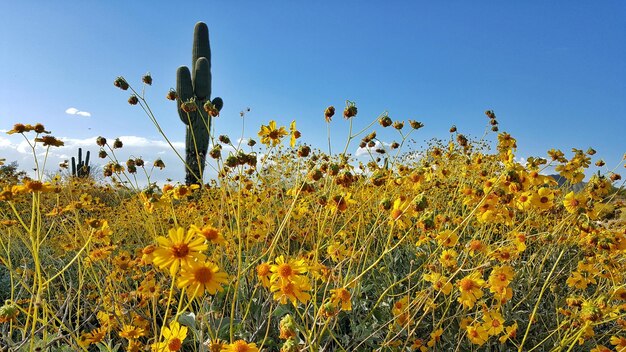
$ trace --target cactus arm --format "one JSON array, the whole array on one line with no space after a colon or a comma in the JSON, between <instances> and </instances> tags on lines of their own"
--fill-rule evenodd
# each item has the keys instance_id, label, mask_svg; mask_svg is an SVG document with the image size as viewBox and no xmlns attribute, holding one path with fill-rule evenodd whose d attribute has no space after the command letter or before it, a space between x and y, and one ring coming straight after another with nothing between
<instances>
[{"instance_id":1,"label":"cactus arm","mask_svg":"<svg viewBox=\"0 0 626 352\"><path fill-rule=\"evenodd\" d=\"M72 176L76 176L76 162L74 157L71 157L71 170Z\"/></svg>"},{"instance_id":2,"label":"cactus arm","mask_svg":"<svg viewBox=\"0 0 626 352\"><path fill-rule=\"evenodd\" d=\"M223 106L223 101L221 97L217 97L212 100L212 104L216 107L218 111L222 111L221 110Z\"/></svg>"},{"instance_id":3,"label":"cactus arm","mask_svg":"<svg viewBox=\"0 0 626 352\"><path fill-rule=\"evenodd\" d=\"M208 68L210 73L211 59L211 54L209 38L209 33L208 28L206 24L202 22L198 22L195 26L194 31L194 37L192 51L192 71L196 71L196 66L198 59L202 58L206 58L208 62L209 66Z\"/></svg>"},{"instance_id":4,"label":"cactus arm","mask_svg":"<svg viewBox=\"0 0 626 352\"><path fill-rule=\"evenodd\" d=\"M87 151L85 161L85 166L89 167L90 153L90 151Z\"/></svg>"},{"instance_id":5,"label":"cactus arm","mask_svg":"<svg viewBox=\"0 0 626 352\"><path fill-rule=\"evenodd\" d=\"M178 95L177 102L178 113L180 118L183 123L188 124L189 122L189 117L193 117L186 114L181 108L182 103L187 101L193 97L193 88L192 81L189 69L185 66L180 66L177 71L177 80L176 90ZM189 114L193 116L193 113Z\"/></svg>"},{"instance_id":6,"label":"cactus arm","mask_svg":"<svg viewBox=\"0 0 626 352\"><path fill-rule=\"evenodd\" d=\"M197 60L193 74L194 92L198 100L204 102L204 100L210 97L211 91L211 79L210 66L209 62L206 58L202 57Z\"/></svg>"}]
</instances>

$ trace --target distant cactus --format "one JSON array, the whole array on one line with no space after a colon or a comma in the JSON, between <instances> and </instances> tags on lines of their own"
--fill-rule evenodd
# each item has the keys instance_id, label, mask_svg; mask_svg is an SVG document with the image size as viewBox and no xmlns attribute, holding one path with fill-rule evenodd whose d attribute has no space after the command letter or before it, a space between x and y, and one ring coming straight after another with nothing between
<instances>
[{"instance_id":1,"label":"distant cactus","mask_svg":"<svg viewBox=\"0 0 626 352\"><path fill-rule=\"evenodd\" d=\"M188 67L184 66L179 67L177 71L177 82L176 91L178 95L177 100L178 113L181 121L187 125L185 142L186 150L186 156L185 160L187 165L185 181L187 185L194 184L202 184L202 177L209 144L209 135L211 127L211 119L218 115L223 105L222 99L218 97L211 101L211 56L208 27L204 22L198 22L195 27L192 54L192 66L191 73Z\"/></svg>"},{"instance_id":2,"label":"distant cactus","mask_svg":"<svg viewBox=\"0 0 626 352\"><path fill-rule=\"evenodd\" d=\"M76 160L73 156L71 159L71 172L73 177L87 178L90 174L91 166L89 165L90 155L90 151L87 151L85 159L83 162L82 155L82 148L78 148L78 165L76 164Z\"/></svg>"}]
</instances>

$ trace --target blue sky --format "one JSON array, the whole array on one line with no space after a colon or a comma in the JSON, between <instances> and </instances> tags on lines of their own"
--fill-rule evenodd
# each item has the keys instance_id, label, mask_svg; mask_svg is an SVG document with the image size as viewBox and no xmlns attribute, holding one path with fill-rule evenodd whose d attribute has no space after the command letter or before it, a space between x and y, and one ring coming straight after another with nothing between
<instances>
[{"instance_id":1,"label":"blue sky","mask_svg":"<svg viewBox=\"0 0 626 352\"><path fill-rule=\"evenodd\" d=\"M444 1L281 1L175 2L65 1L0 2L0 129L8 131L15 122L30 123L41 122L69 145L50 157L51 169L82 146L96 153L95 137L127 136L127 147L119 152L122 161L130 154L150 160L161 156L168 166L160 176L183 181L183 167L159 141L160 136L140 109L126 104L128 95L112 86L117 75L125 76L131 84L138 86L142 75L149 71L155 82L145 93L161 125L172 141L183 142L185 132L174 105L163 97L174 84L176 67L191 64L191 45L194 23L204 20L209 26L212 51L213 95L223 97L225 105L216 124L218 134L228 134L233 140L241 136L242 124L239 111L251 107L245 119L244 137L255 137L260 125L273 119L283 126L295 119L303 136L301 141L325 149L326 129L322 111L329 105L335 105L340 113L347 100L355 101L359 109L355 127L362 127L386 110L392 119L422 121L426 126L413 136L421 144L431 138L449 138L448 128L453 124L467 136L481 137L488 121L483 112L493 108L502 129L518 139L518 156L543 156L551 148L561 148L569 157L571 148L595 148L610 168L618 164L626 150L626 9L626 1L595 2L585 1ZM26 169L33 157L26 155L18 137L0 134L0 159L17 160ZM347 124L338 114L332 123L332 140L336 150L345 143ZM378 134L386 143L398 138L378 127ZM68 107L87 112L92 116L66 114Z\"/></svg>"}]
</instances>

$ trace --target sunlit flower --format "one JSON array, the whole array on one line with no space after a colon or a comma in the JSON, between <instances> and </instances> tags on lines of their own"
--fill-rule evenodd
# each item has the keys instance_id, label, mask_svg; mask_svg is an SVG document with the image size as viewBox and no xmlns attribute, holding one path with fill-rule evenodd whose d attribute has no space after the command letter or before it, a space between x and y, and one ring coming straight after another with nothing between
<instances>
[{"instance_id":1,"label":"sunlit flower","mask_svg":"<svg viewBox=\"0 0 626 352\"><path fill-rule=\"evenodd\" d=\"M183 265L178 279L177 286L180 288L186 288L189 297L201 297L207 292L212 295L216 294L219 291L223 291L222 285L228 283L228 275L220 270L218 266L209 262L190 262L185 265Z\"/></svg>"},{"instance_id":2,"label":"sunlit flower","mask_svg":"<svg viewBox=\"0 0 626 352\"><path fill-rule=\"evenodd\" d=\"M458 299L459 303L462 303L464 307L468 308L472 308L478 299L482 298L483 294L482 288L485 283L486 282L482 279L482 275L478 272L474 272L466 276L457 282L458 287L461 293Z\"/></svg>"},{"instance_id":3,"label":"sunlit flower","mask_svg":"<svg viewBox=\"0 0 626 352\"><path fill-rule=\"evenodd\" d=\"M138 339L138 338L146 335L146 334L145 330L139 327L132 325L124 324L121 331L119 334L120 336L125 338L129 340Z\"/></svg>"},{"instance_id":4,"label":"sunlit flower","mask_svg":"<svg viewBox=\"0 0 626 352\"><path fill-rule=\"evenodd\" d=\"M275 259L275 264L270 266L270 271L272 272L271 279L272 282L283 281L283 282L292 280L298 275L303 274L307 272L307 266L305 261L301 259L299 260L292 259L288 261L284 260L286 259L282 255Z\"/></svg>"},{"instance_id":5,"label":"sunlit flower","mask_svg":"<svg viewBox=\"0 0 626 352\"><path fill-rule=\"evenodd\" d=\"M301 134L296 128L296 122L295 120L291 122L290 127L290 147L295 147L296 143L296 139L300 138Z\"/></svg>"},{"instance_id":6,"label":"sunlit flower","mask_svg":"<svg viewBox=\"0 0 626 352\"><path fill-rule=\"evenodd\" d=\"M508 340L510 339L514 339L516 337L518 326L517 322L516 321L513 325L505 327L505 334L502 335L499 339L500 343L504 343Z\"/></svg>"},{"instance_id":7,"label":"sunlit flower","mask_svg":"<svg viewBox=\"0 0 626 352\"><path fill-rule=\"evenodd\" d=\"M190 225L190 230L203 237L209 242L215 244L222 245L226 244L226 241L222 235L219 230L209 225L204 227L200 228L194 225Z\"/></svg>"},{"instance_id":8,"label":"sunlit flower","mask_svg":"<svg viewBox=\"0 0 626 352\"><path fill-rule=\"evenodd\" d=\"M331 297L331 301L336 305L340 305L342 310L347 311L352 310L351 301L351 295L349 291L345 288L340 288L336 289L330 289Z\"/></svg>"},{"instance_id":9,"label":"sunlit flower","mask_svg":"<svg viewBox=\"0 0 626 352\"><path fill-rule=\"evenodd\" d=\"M446 295L450 294L453 287L452 283L451 283L447 277L439 273L428 273L423 276L425 281L431 282L435 290L440 291Z\"/></svg>"},{"instance_id":10,"label":"sunlit flower","mask_svg":"<svg viewBox=\"0 0 626 352\"><path fill-rule=\"evenodd\" d=\"M495 267L492 271L489 277L489 283L490 287L495 288L499 288L508 286L512 279L514 275L514 271L512 266L506 265L505 266Z\"/></svg>"},{"instance_id":11,"label":"sunlit flower","mask_svg":"<svg viewBox=\"0 0 626 352\"><path fill-rule=\"evenodd\" d=\"M275 120L271 120L268 125L262 125L260 130L258 133L259 137L261 137L261 143L262 143L268 146L275 146L279 144L282 138L288 134L284 127L277 128Z\"/></svg>"},{"instance_id":12,"label":"sunlit flower","mask_svg":"<svg viewBox=\"0 0 626 352\"><path fill-rule=\"evenodd\" d=\"M243 340L238 340L234 342L223 347L222 352L259 352L259 349L257 347L255 343L248 343Z\"/></svg>"},{"instance_id":13,"label":"sunlit flower","mask_svg":"<svg viewBox=\"0 0 626 352\"><path fill-rule=\"evenodd\" d=\"M261 283L264 287L269 288L270 286L271 267L269 263L261 263L256 267L256 271L257 277Z\"/></svg>"},{"instance_id":14,"label":"sunlit flower","mask_svg":"<svg viewBox=\"0 0 626 352\"><path fill-rule=\"evenodd\" d=\"M444 230L438 233L438 234L435 238L437 241L439 245L446 247L453 247L457 244L458 240L458 235L454 232L451 230Z\"/></svg>"},{"instance_id":15,"label":"sunlit flower","mask_svg":"<svg viewBox=\"0 0 626 352\"><path fill-rule=\"evenodd\" d=\"M500 313L495 311L487 312L483 318L483 326L488 334L491 336L500 334L504 329L504 319Z\"/></svg>"},{"instance_id":16,"label":"sunlit flower","mask_svg":"<svg viewBox=\"0 0 626 352\"><path fill-rule=\"evenodd\" d=\"M532 194L531 199L532 204L537 208L541 210L545 210L549 209L553 207L554 192L550 189L546 187L541 187L537 192Z\"/></svg>"},{"instance_id":17,"label":"sunlit flower","mask_svg":"<svg viewBox=\"0 0 626 352\"><path fill-rule=\"evenodd\" d=\"M458 254L454 249L443 250L439 258L441 263L444 267L455 267L457 264L456 256L457 258Z\"/></svg>"},{"instance_id":18,"label":"sunlit flower","mask_svg":"<svg viewBox=\"0 0 626 352\"><path fill-rule=\"evenodd\" d=\"M563 204L566 210L570 213L574 214L584 209L587 200L585 195L581 193L577 194L572 191L565 196L563 200Z\"/></svg>"},{"instance_id":19,"label":"sunlit flower","mask_svg":"<svg viewBox=\"0 0 626 352\"><path fill-rule=\"evenodd\" d=\"M161 334L165 341L153 344L152 349L155 352L173 352L180 351L182 347L182 344L187 335L188 329L186 326L182 326L176 321L174 321L169 324L169 327L164 327Z\"/></svg>"},{"instance_id":20,"label":"sunlit flower","mask_svg":"<svg viewBox=\"0 0 626 352\"><path fill-rule=\"evenodd\" d=\"M441 337L443 333L443 329L441 328L439 328L430 333L430 339L427 343L427 346L432 348L433 347L441 340Z\"/></svg>"},{"instance_id":21,"label":"sunlit flower","mask_svg":"<svg viewBox=\"0 0 626 352\"><path fill-rule=\"evenodd\" d=\"M467 336L470 341L474 344L481 346L488 340L489 336L488 332L483 325L469 325L466 329Z\"/></svg>"},{"instance_id":22,"label":"sunlit flower","mask_svg":"<svg viewBox=\"0 0 626 352\"><path fill-rule=\"evenodd\" d=\"M289 300L295 307L298 302L305 303L312 297L307 291L311 290L311 286L307 277L301 276L295 276L290 281L278 280L273 282L269 290L274 293L274 299L282 304L286 304Z\"/></svg>"},{"instance_id":23,"label":"sunlit flower","mask_svg":"<svg viewBox=\"0 0 626 352\"><path fill-rule=\"evenodd\" d=\"M160 246L154 252L154 257L153 261L155 265L162 269L169 269L170 274L174 276L178 270L182 263L188 265L194 261L203 261L206 257L201 252L208 248L203 237L196 236L194 232L190 231L186 233L184 229L180 227L176 229L170 229L167 237L160 236L156 239Z\"/></svg>"},{"instance_id":24,"label":"sunlit flower","mask_svg":"<svg viewBox=\"0 0 626 352\"><path fill-rule=\"evenodd\" d=\"M626 337L618 336L611 336L610 341L610 342L618 352L622 352L626 351Z\"/></svg>"}]
</instances>

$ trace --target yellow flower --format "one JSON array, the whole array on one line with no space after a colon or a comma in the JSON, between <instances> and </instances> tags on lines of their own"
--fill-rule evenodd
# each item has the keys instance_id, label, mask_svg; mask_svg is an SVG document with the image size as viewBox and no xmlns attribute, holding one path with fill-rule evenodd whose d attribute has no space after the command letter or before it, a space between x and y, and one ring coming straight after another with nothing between
<instances>
[{"instance_id":1,"label":"yellow flower","mask_svg":"<svg viewBox=\"0 0 626 352\"><path fill-rule=\"evenodd\" d=\"M466 330L468 339L474 344L481 346L488 340L489 336L486 329L481 325L471 325L466 328Z\"/></svg>"},{"instance_id":2,"label":"yellow flower","mask_svg":"<svg viewBox=\"0 0 626 352\"><path fill-rule=\"evenodd\" d=\"M427 344L428 347L434 347L437 342L439 342L443 333L443 329L441 328L439 328L431 333L430 336L431 337Z\"/></svg>"},{"instance_id":3,"label":"yellow flower","mask_svg":"<svg viewBox=\"0 0 626 352\"><path fill-rule=\"evenodd\" d=\"M586 289L588 285L588 284L593 283L591 284L596 284L596 280L592 277L588 278L584 276L579 272L578 271L574 271L566 281L567 285L574 288L581 289Z\"/></svg>"},{"instance_id":4,"label":"yellow flower","mask_svg":"<svg viewBox=\"0 0 626 352\"><path fill-rule=\"evenodd\" d=\"M310 294L304 291L309 291L311 288L308 278L303 276L295 276L289 281L280 280L274 281L269 291L274 292L274 299L278 301L282 304L286 304L288 300L295 306L297 305L298 301L305 303L311 298Z\"/></svg>"},{"instance_id":5,"label":"yellow flower","mask_svg":"<svg viewBox=\"0 0 626 352\"><path fill-rule=\"evenodd\" d=\"M122 330L119 334L120 336L125 338L129 340L133 340L146 335L145 329L131 325L125 325L127 324L123 325Z\"/></svg>"},{"instance_id":6,"label":"yellow flower","mask_svg":"<svg viewBox=\"0 0 626 352\"><path fill-rule=\"evenodd\" d=\"M517 322L514 323L514 324L505 328L505 334L502 335L499 339L500 343L504 344L507 340L511 339L513 339L516 337L518 326Z\"/></svg>"},{"instance_id":7,"label":"yellow flower","mask_svg":"<svg viewBox=\"0 0 626 352\"><path fill-rule=\"evenodd\" d=\"M505 287L509 285L514 275L514 271L512 266L506 265L505 266L495 267L492 271L489 277L489 284L492 289ZM491 292L496 292L492 290Z\"/></svg>"},{"instance_id":8,"label":"yellow flower","mask_svg":"<svg viewBox=\"0 0 626 352\"><path fill-rule=\"evenodd\" d=\"M243 340L239 340L227 345L223 347L222 352L259 352L259 350L256 345L255 343L248 343Z\"/></svg>"},{"instance_id":9,"label":"yellow flower","mask_svg":"<svg viewBox=\"0 0 626 352\"><path fill-rule=\"evenodd\" d=\"M209 225L204 227L200 228L194 225L191 225L189 230L203 237L208 241L215 244L222 245L226 244L226 241L221 233L215 228Z\"/></svg>"},{"instance_id":10,"label":"yellow flower","mask_svg":"<svg viewBox=\"0 0 626 352\"><path fill-rule=\"evenodd\" d=\"M428 273L424 275L424 280L432 283L435 290L440 291L446 295L450 294L453 287L452 283L449 282L447 277L442 275L439 273Z\"/></svg>"},{"instance_id":11,"label":"yellow flower","mask_svg":"<svg viewBox=\"0 0 626 352\"><path fill-rule=\"evenodd\" d=\"M181 350L183 342L187 335L188 329L186 326L182 326L176 321L174 321L169 324L169 327L164 327L161 334L165 339L165 341L153 344L152 350L156 352L173 352Z\"/></svg>"},{"instance_id":12,"label":"yellow flower","mask_svg":"<svg viewBox=\"0 0 626 352\"><path fill-rule=\"evenodd\" d=\"M327 248L327 253L334 262L339 262L345 259L350 257L351 251L347 249L345 244L338 241L333 241Z\"/></svg>"},{"instance_id":13,"label":"yellow flower","mask_svg":"<svg viewBox=\"0 0 626 352\"><path fill-rule=\"evenodd\" d=\"M222 285L228 283L228 275L220 270L217 265L209 262L191 262L187 265L183 266L180 273L177 284L178 288L186 288L189 297L201 297L206 292L212 295L216 294L219 291L223 291Z\"/></svg>"},{"instance_id":14,"label":"yellow flower","mask_svg":"<svg viewBox=\"0 0 626 352\"><path fill-rule=\"evenodd\" d=\"M297 121L293 120L290 125L290 147L295 147L296 141L296 139L300 138L301 134L296 128L296 122Z\"/></svg>"},{"instance_id":15,"label":"yellow flower","mask_svg":"<svg viewBox=\"0 0 626 352\"><path fill-rule=\"evenodd\" d=\"M447 229L439 233L435 238L438 242L439 245L446 247L453 247L457 244L458 240L458 236L451 230Z\"/></svg>"},{"instance_id":16,"label":"yellow flower","mask_svg":"<svg viewBox=\"0 0 626 352\"><path fill-rule=\"evenodd\" d=\"M205 238L196 236L194 232L190 231L185 234L185 230L180 227L176 229L170 229L167 237L160 236L156 239L160 246L153 254L153 263L157 266L162 269L168 268L173 277L183 263L188 265L194 261L204 261L205 255L199 252L206 250L209 247L204 243Z\"/></svg>"},{"instance_id":17,"label":"yellow flower","mask_svg":"<svg viewBox=\"0 0 626 352\"><path fill-rule=\"evenodd\" d=\"M532 199L531 194L531 193L527 191L528 192L522 192L516 195L515 200L515 205L518 209L522 210L526 210L530 209L532 204L531 199Z\"/></svg>"},{"instance_id":18,"label":"yellow flower","mask_svg":"<svg viewBox=\"0 0 626 352\"><path fill-rule=\"evenodd\" d=\"M445 267L455 267L457 264L456 258L458 254L454 249L447 249L449 250L444 250L440 256L440 260L441 264Z\"/></svg>"},{"instance_id":19,"label":"yellow flower","mask_svg":"<svg viewBox=\"0 0 626 352\"><path fill-rule=\"evenodd\" d=\"M476 301L482 297L484 293L483 294L482 288L485 282L482 278L480 272L475 272L471 274L464 277L463 279L459 280L457 284L461 293L460 297L458 299L459 303L462 303L464 307L470 308L474 307Z\"/></svg>"},{"instance_id":20,"label":"yellow flower","mask_svg":"<svg viewBox=\"0 0 626 352\"><path fill-rule=\"evenodd\" d=\"M271 276L271 282L282 281L289 281L295 278L297 275L307 273L307 268L306 264L304 260L290 260L287 262L285 261L284 256L280 255L275 261L276 264L270 266L270 270L273 274Z\"/></svg>"},{"instance_id":21,"label":"yellow flower","mask_svg":"<svg viewBox=\"0 0 626 352\"><path fill-rule=\"evenodd\" d=\"M483 326L487 332L491 336L500 334L504 329L504 319L500 313L495 311L491 311L486 313L483 319Z\"/></svg>"},{"instance_id":22,"label":"yellow flower","mask_svg":"<svg viewBox=\"0 0 626 352\"><path fill-rule=\"evenodd\" d=\"M268 125L262 125L260 130L258 133L259 137L261 137L261 143L262 143L268 146L270 145L275 146L280 143L281 138L288 134L284 127L277 128L275 120L271 120Z\"/></svg>"},{"instance_id":23,"label":"yellow flower","mask_svg":"<svg viewBox=\"0 0 626 352\"><path fill-rule=\"evenodd\" d=\"M532 194L531 199L532 204L537 208L541 210L546 210L552 208L553 204L554 194L552 190L546 187L542 187L536 193Z\"/></svg>"},{"instance_id":24,"label":"yellow flower","mask_svg":"<svg viewBox=\"0 0 626 352\"><path fill-rule=\"evenodd\" d=\"M587 200L585 194L575 194L572 190L564 197L563 204L566 210L570 213L574 214L579 212L579 211L584 209Z\"/></svg>"},{"instance_id":25,"label":"yellow flower","mask_svg":"<svg viewBox=\"0 0 626 352\"><path fill-rule=\"evenodd\" d=\"M271 266L267 263L261 263L256 267L256 271L257 277L261 283L264 287L269 288L270 286L270 280L271 270L270 272Z\"/></svg>"},{"instance_id":26,"label":"yellow flower","mask_svg":"<svg viewBox=\"0 0 626 352\"><path fill-rule=\"evenodd\" d=\"M616 351L623 352L621 351L626 351L626 339L625 337L617 336L612 336L610 339L610 343L615 346Z\"/></svg>"},{"instance_id":27,"label":"yellow flower","mask_svg":"<svg viewBox=\"0 0 626 352\"><path fill-rule=\"evenodd\" d=\"M14 195L29 193L46 192L50 192L55 190L55 187L48 182L43 183L39 181L27 179L25 177L23 185L17 185L13 186L11 190Z\"/></svg>"},{"instance_id":28,"label":"yellow flower","mask_svg":"<svg viewBox=\"0 0 626 352\"><path fill-rule=\"evenodd\" d=\"M47 135L40 138L35 138L35 142L42 142L44 147L45 146L52 146L59 147L64 145L64 142L50 135Z\"/></svg>"},{"instance_id":29,"label":"yellow flower","mask_svg":"<svg viewBox=\"0 0 626 352\"><path fill-rule=\"evenodd\" d=\"M330 289L331 297L331 302L336 305L341 304L341 309L345 311L351 311L351 295L349 291L345 288L340 288L336 289Z\"/></svg>"}]
</instances>

